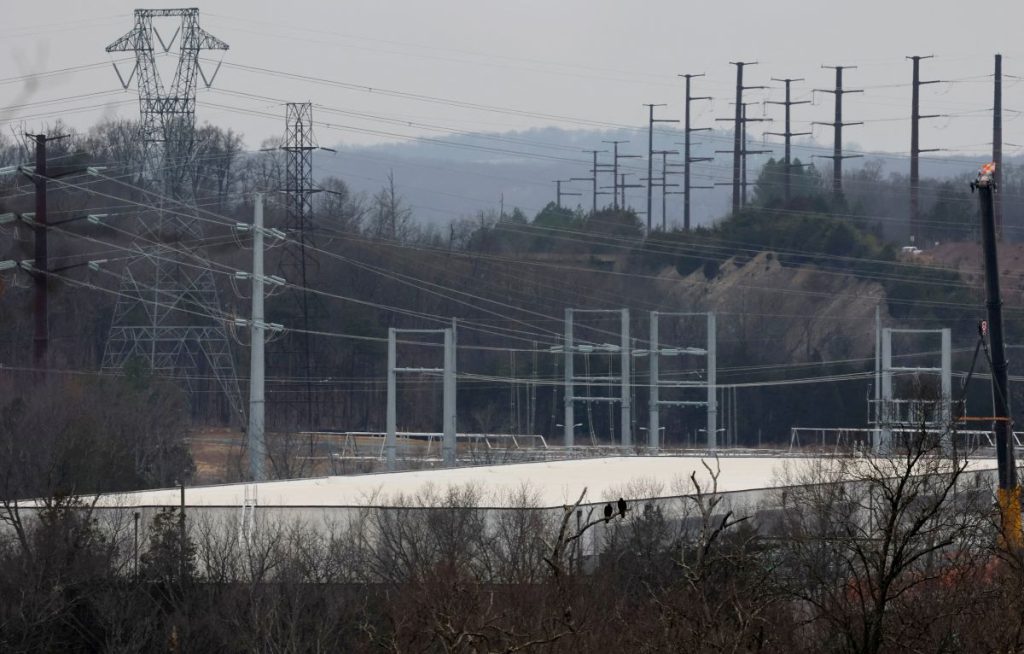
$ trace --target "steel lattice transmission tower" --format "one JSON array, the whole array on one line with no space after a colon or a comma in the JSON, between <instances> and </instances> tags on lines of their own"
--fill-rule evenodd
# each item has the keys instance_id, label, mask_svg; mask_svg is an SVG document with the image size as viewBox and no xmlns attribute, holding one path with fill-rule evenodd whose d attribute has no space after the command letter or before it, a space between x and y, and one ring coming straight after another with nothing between
<instances>
[{"instance_id":1,"label":"steel lattice transmission tower","mask_svg":"<svg viewBox=\"0 0 1024 654\"><path fill-rule=\"evenodd\" d=\"M234 417L244 413L223 313L212 271L195 246L204 236L196 211L193 185L194 171L196 86L199 75L207 86L211 85L198 64L201 50L226 50L229 46L199 28L199 9L136 9L134 29L107 47L107 52L135 52L135 66L127 78L117 72L126 89L135 77L140 99L140 140L143 151L140 185L150 193L151 211L139 213L136 247L140 254L124 268L102 366L106 369L118 369L133 360L141 360L155 372L182 378L190 391L195 391L203 378L213 378L225 394ZM157 67L157 55L171 53L177 40L177 63L171 82L165 86ZM154 19L181 19L177 30L166 44L155 27Z\"/></svg>"},{"instance_id":2,"label":"steel lattice transmission tower","mask_svg":"<svg viewBox=\"0 0 1024 654\"><path fill-rule=\"evenodd\" d=\"M298 308L301 313L301 330L299 349L299 367L305 380L304 425L306 429L317 429L317 419L311 381L313 356L310 340L310 314L316 307L311 306L312 298L307 290L309 277L318 263L313 254L316 249L313 219L313 194L319 191L313 183L313 152L319 148L315 141L313 131L312 103L287 103L285 140L281 148L286 154L285 170L286 174L284 191L287 196L287 206L285 228L290 237L281 254L280 271L284 278L299 283Z\"/></svg>"}]
</instances>

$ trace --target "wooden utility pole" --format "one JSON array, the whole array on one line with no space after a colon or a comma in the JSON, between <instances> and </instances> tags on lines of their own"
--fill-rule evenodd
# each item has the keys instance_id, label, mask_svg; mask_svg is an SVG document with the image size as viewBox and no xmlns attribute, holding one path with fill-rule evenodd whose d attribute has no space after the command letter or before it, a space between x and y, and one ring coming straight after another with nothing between
<instances>
[{"instance_id":1,"label":"wooden utility pole","mask_svg":"<svg viewBox=\"0 0 1024 654\"><path fill-rule=\"evenodd\" d=\"M785 101L769 101L769 104L781 105L785 107L784 132L767 132L771 135L782 136L784 140L784 177L783 182L785 203L788 207L791 200L792 165L791 150L791 137L796 136L808 135L812 132L791 132L791 106L801 104L809 104L809 100L795 101L791 99L791 83L795 81L803 81L803 78L772 78L773 81L782 81L785 85Z\"/></svg>"}]
</instances>

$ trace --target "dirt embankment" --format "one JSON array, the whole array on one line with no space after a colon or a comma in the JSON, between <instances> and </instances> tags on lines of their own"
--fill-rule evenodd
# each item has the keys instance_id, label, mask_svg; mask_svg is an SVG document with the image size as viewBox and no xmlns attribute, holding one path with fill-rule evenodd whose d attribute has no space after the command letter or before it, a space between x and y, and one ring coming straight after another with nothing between
<instances>
[{"instance_id":1,"label":"dirt embankment","mask_svg":"<svg viewBox=\"0 0 1024 654\"><path fill-rule=\"evenodd\" d=\"M983 287L983 254L979 243L956 242L942 244L917 255L922 262L958 271L966 282ZM999 246L998 252L1000 272L1000 283L1004 305L1018 308L1024 306L1024 244L1012 243L1004 243Z\"/></svg>"},{"instance_id":2,"label":"dirt embankment","mask_svg":"<svg viewBox=\"0 0 1024 654\"><path fill-rule=\"evenodd\" d=\"M858 279L851 275L826 271L813 266L783 267L772 252L763 252L743 263L731 258L721 266L716 276L709 280L701 269L685 277L672 268L666 268L660 275L664 311L712 310L718 314L718 331L720 348L743 354L762 362L801 363L873 356L875 307L881 305L883 322L889 318L885 305L885 292L880 284Z\"/></svg>"}]
</instances>

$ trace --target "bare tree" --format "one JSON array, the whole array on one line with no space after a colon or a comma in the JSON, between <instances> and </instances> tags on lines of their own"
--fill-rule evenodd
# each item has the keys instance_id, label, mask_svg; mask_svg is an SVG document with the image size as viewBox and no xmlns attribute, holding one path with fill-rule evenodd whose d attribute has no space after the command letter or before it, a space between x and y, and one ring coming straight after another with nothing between
<instances>
[{"instance_id":1,"label":"bare tree","mask_svg":"<svg viewBox=\"0 0 1024 654\"><path fill-rule=\"evenodd\" d=\"M953 623L934 624L934 614L922 621L914 606L920 603L938 604L949 598L947 581L977 564L992 531L985 528L991 492L968 487L968 459L944 456L935 441L923 431L902 442L889 457L823 458L786 474L785 489L778 492L782 515L780 553L786 590L794 600L793 609L803 625L799 633L807 649L814 645L835 651L870 652L911 647L951 634L934 635L935 629L952 628Z\"/></svg>"}]
</instances>

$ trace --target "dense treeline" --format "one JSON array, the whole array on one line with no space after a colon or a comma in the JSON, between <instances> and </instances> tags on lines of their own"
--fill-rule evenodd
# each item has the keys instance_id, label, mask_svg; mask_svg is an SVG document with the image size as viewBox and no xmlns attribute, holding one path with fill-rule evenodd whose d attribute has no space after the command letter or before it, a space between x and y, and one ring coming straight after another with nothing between
<instances>
[{"instance_id":1,"label":"dense treeline","mask_svg":"<svg viewBox=\"0 0 1024 654\"><path fill-rule=\"evenodd\" d=\"M588 498L564 508L542 509L528 487L509 498L512 510L481 509L481 488L437 488L391 502L392 508L353 508L306 519L260 517L245 527L234 512L162 509L136 535L131 508L118 512L93 508L89 497L52 496L38 515L4 502L0 534L0 649L11 652L160 651L290 651L561 652L594 651L782 652L1017 651L1022 648L1024 566L1017 550L1008 549L992 501L989 476L976 477L964 459L938 458L927 440L914 439L891 459L833 458L782 473L783 488L765 493L760 505L736 504L718 491L716 464L667 490L642 481L621 489L625 510L604 518L602 498ZM676 500L650 501L643 497L683 492Z\"/></svg>"}]
</instances>

